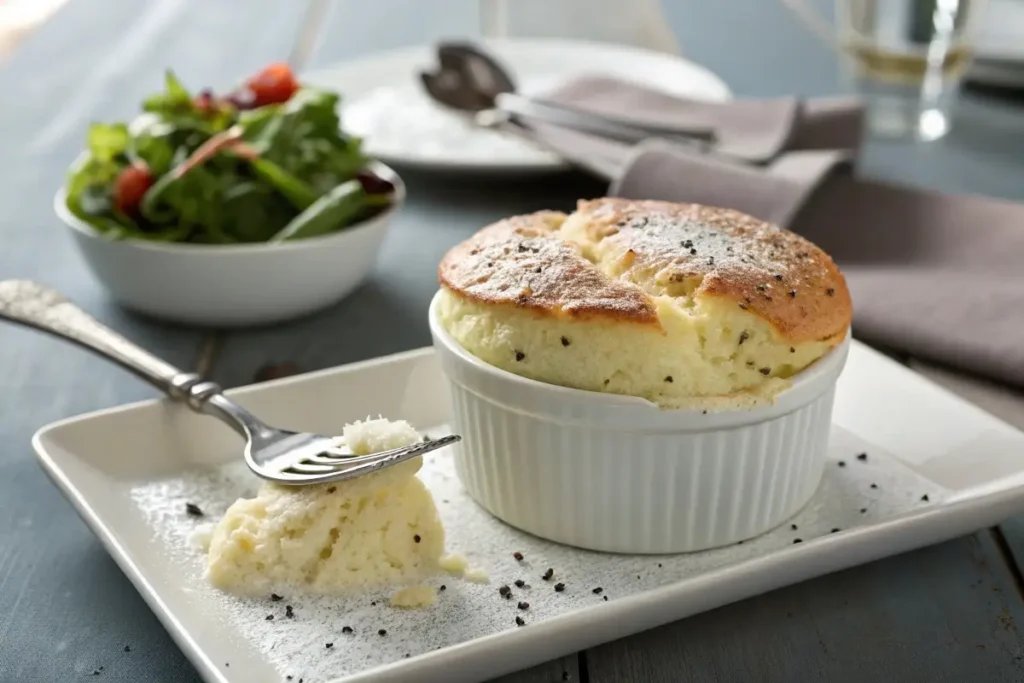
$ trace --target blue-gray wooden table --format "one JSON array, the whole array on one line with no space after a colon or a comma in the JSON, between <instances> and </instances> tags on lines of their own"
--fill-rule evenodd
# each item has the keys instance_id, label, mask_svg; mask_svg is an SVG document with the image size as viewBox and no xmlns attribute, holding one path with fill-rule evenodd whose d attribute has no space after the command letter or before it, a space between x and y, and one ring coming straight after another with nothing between
<instances>
[{"instance_id":1,"label":"blue-gray wooden table","mask_svg":"<svg viewBox=\"0 0 1024 683\"><path fill-rule=\"evenodd\" d=\"M438 259L446 249L496 217L542 208L570 208L576 198L603 192L593 181L571 176L502 185L409 176L410 200L371 280L357 294L323 314L272 329L225 333L166 326L136 317L113 306L84 268L50 209L52 194L80 147L87 122L128 116L172 65L188 83L226 86L272 59L286 58L303 6L295 0L73 0L0 67L0 277L28 277L56 286L109 325L180 366L193 367L227 385L248 384L266 364L288 362L309 371L429 344L424 316ZM1024 645L1016 624L1024 617L1020 555L1024 550L1024 519L963 538L797 585L570 656L502 679L506 683L579 680L593 683L815 681L861 683L865 681L985 682L1024 681ZM0 346L0 682L65 683L101 670L102 679L124 683L198 683L197 674L101 546L35 464L28 441L36 428L52 420L152 395L145 386L91 356L19 328L1 327ZM738 95L827 94L841 90L836 59L771 0L666 0L665 5L686 54L719 72ZM943 189L1024 199L1024 109L1008 99L973 93L964 102L951 137L933 145L868 143L860 172ZM377 50L478 32L474 0L336 0L315 66ZM1024 399L1012 392L904 358L906 362L1018 425L1024 425Z\"/></svg>"}]
</instances>

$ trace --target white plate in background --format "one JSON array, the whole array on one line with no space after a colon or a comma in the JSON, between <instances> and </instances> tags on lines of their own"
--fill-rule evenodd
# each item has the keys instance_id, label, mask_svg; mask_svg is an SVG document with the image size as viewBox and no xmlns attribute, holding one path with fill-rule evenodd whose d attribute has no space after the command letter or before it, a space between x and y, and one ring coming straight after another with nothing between
<instances>
[{"instance_id":1,"label":"white plate in background","mask_svg":"<svg viewBox=\"0 0 1024 683\"><path fill-rule=\"evenodd\" d=\"M364 139L366 152L391 165L462 172L537 172L566 168L565 163L552 154L512 136L476 127L458 115L432 103L421 87L418 74L435 63L434 46L417 46L367 56L301 75L304 82L341 92L343 128ZM555 39L504 39L478 42L511 71L522 93L530 94L546 90L578 74L604 74L650 86L675 95L712 101L727 101L732 95L723 81L703 67L676 56L623 45Z\"/></svg>"},{"instance_id":2,"label":"white plate in background","mask_svg":"<svg viewBox=\"0 0 1024 683\"><path fill-rule=\"evenodd\" d=\"M195 521L185 514L184 502L199 502L212 520L257 480L241 468L239 439L226 426L165 401L148 401L60 421L38 431L33 443L42 464L208 682L279 683L287 675L319 683L458 682L485 680L805 579L958 536L994 524L1024 510L1024 434L855 341L837 390L833 435L824 484L810 504L788 523L748 543L710 551L673 556L631 556L594 553L546 542L500 523L467 498L456 478L450 451L429 456L420 475L433 493L448 535L448 551L463 551L492 577L489 586L440 577L447 587L431 610L397 611L386 606L386 593L339 599L286 596L296 618L265 620L285 602L244 601L216 592L203 580L201 554L189 540ZM274 424L328 433L339 431L343 423L378 413L432 432L450 418L446 384L432 349L421 350L230 391L242 404ZM503 600L496 589L520 577L533 587L514 590L514 600ZM540 576L548 566L568 588L557 594ZM519 599L531 602L527 612L515 609ZM526 616L526 627L515 626L516 615ZM354 634L341 635L343 625L354 626ZM521 564L512 557L514 550L526 555Z\"/></svg>"}]
</instances>

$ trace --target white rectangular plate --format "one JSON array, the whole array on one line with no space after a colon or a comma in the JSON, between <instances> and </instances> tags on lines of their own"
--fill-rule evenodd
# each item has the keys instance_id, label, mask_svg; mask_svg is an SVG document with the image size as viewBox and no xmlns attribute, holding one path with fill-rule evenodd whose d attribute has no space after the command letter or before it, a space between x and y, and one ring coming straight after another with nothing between
<instances>
[{"instance_id":1,"label":"white rectangular plate","mask_svg":"<svg viewBox=\"0 0 1024 683\"><path fill-rule=\"evenodd\" d=\"M1024 434L856 342L837 393L829 466L819 493L797 517L758 539L729 548L675 556L627 556L593 553L549 543L508 527L481 510L463 492L455 476L450 452L429 456L420 475L434 494L447 531L449 551L462 552L491 575L491 585L469 584L450 577L434 581L447 587L431 609L402 611L387 607L387 591L343 599L288 595L285 601L242 600L213 591L202 578L202 554L190 540L200 522L184 513L184 502L200 503L211 522L237 497L255 488L256 480L238 466L239 441L227 427L164 401L149 401L69 419L42 428L33 441L43 466L88 523L208 682L278 683L288 674L307 683L484 680L804 579L957 536L996 523L1024 509ZM273 424L336 434L344 423L372 415L407 420L425 432L441 429L449 418L448 391L432 351L426 349L236 390L230 394ZM503 600L496 589L518 579L530 584ZM293 605L295 618L284 618L285 603ZM556 574L551 582L540 577L549 566ZM553 583L564 582L566 591L555 593ZM516 627L517 614L528 622Z\"/></svg>"}]
</instances>

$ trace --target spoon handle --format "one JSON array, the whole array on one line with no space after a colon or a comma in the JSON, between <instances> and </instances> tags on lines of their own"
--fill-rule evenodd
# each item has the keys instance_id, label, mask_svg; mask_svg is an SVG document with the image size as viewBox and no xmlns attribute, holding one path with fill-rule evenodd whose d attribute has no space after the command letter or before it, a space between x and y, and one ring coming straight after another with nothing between
<instances>
[{"instance_id":1,"label":"spoon handle","mask_svg":"<svg viewBox=\"0 0 1024 683\"><path fill-rule=\"evenodd\" d=\"M182 371L138 346L102 324L73 304L58 292L31 281L19 280L0 281L0 318L45 332L83 347L119 365L177 400L188 398L191 390L203 381L198 375Z\"/></svg>"},{"instance_id":2,"label":"spoon handle","mask_svg":"<svg viewBox=\"0 0 1024 683\"><path fill-rule=\"evenodd\" d=\"M712 136L712 131L705 129L696 129L670 133L625 123L563 105L554 105L539 101L514 93L501 93L495 99L495 107L508 115L525 117L633 144L637 144L651 137L658 136L670 138L677 142L688 143L707 142Z\"/></svg>"}]
</instances>

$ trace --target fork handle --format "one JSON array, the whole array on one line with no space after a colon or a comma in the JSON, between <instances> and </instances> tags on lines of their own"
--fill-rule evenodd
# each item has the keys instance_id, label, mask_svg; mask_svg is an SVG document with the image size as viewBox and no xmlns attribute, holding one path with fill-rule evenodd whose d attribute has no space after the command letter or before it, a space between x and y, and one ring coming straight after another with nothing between
<instances>
[{"instance_id":1,"label":"fork handle","mask_svg":"<svg viewBox=\"0 0 1024 683\"><path fill-rule=\"evenodd\" d=\"M23 280L0 281L0 318L42 331L79 345L121 366L175 399L185 401L196 412L209 412L204 405L209 398L222 390L214 383L204 381L198 374L182 371L133 343L99 322L69 301L58 292L34 282Z\"/></svg>"}]
</instances>

